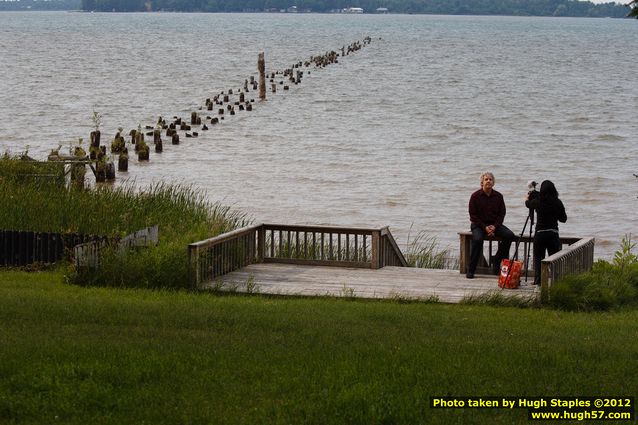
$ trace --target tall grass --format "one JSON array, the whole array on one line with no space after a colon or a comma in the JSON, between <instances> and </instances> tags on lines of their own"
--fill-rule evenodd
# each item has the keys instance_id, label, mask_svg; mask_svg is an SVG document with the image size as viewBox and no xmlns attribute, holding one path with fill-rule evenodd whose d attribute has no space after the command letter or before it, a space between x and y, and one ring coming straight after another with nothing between
<instances>
[{"instance_id":1,"label":"tall grass","mask_svg":"<svg viewBox=\"0 0 638 425\"><path fill-rule=\"evenodd\" d=\"M80 273L76 270L69 270L69 281L88 284L145 287L188 287L188 274L187 245L192 242L214 236L246 224L248 220L244 214L219 204L208 202L202 193L190 187L169 185L164 183L159 183L139 192L130 185L117 188L99 188L88 191L68 190L61 188L32 183L17 185L5 180L0 180L0 228L4 229L49 232L96 234L111 237L119 237L153 225L159 225L160 243L155 247L118 253L114 250L104 252L99 270L91 273Z\"/></svg>"},{"instance_id":2,"label":"tall grass","mask_svg":"<svg viewBox=\"0 0 638 425\"><path fill-rule=\"evenodd\" d=\"M15 184L31 183L56 185L62 187L65 183L64 166L62 163L50 162L43 162L32 160L25 154L18 156L13 156L8 153L4 153L0 158L0 180L6 181Z\"/></svg>"},{"instance_id":3,"label":"tall grass","mask_svg":"<svg viewBox=\"0 0 638 425\"><path fill-rule=\"evenodd\" d=\"M409 266L412 267L438 269L453 269L458 268L458 259L452 256L449 248L440 249L438 239L430 235L423 231L419 231L414 239L410 240L410 236L408 234L407 249L405 258Z\"/></svg>"},{"instance_id":4,"label":"tall grass","mask_svg":"<svg viewBox=\"0 0 638 425\"><path fill-rule=\"evenodd\" d=\"M137 192L132 185L115 188L101 187L88 191L67 190L38 184L15 185L5 181L0 181L0 227L6 229L51 232L69 232L115 236L121 236L152 225L159 224L163 236L171 238L178 237L185 233L206 235L212 229L226 230L236 224L244 221L244 215L220 205L208 203L202 194L190 187L174 186L163 183L156 184L143 191Z\"/></svg>"}]
</instances>

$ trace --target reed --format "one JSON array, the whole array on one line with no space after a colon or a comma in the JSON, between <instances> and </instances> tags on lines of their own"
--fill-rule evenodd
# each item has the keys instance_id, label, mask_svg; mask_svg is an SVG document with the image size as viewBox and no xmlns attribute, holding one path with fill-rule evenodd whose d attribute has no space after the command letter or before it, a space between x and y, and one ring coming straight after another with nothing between
<instances>
[{"instance_id":1,"label":"reed","mask_svg":"<svg viewBox=\"0 0 638 425\"><path fill-rule=\"evenodd\" d=\"M440 249L438 239L421 230L412 241L408 234L407 248L405 258L410 267L437 269L454 269L458 268L458 259L452 256L449 248Z\"/></svg>"},{"instance_id":2,"label":"reed","mask_svg":"<svg viewBox=\"0 0 638 425\"><path fill-rule=\"evenodd\" d=\"M203 194L190 187L169 185L164 183L159 183L139 192L130 185L118 188L99 188L89 191L73 191L37 184L14 185L5 180L0 180L0 227L4 229L97 234L113 237L121 236L151 225L159 224L163 236L172 239L186 234L210 237L211 229L217 232L230 229L246 221L244 215L219 204L206 201Z\"/></svg>"},{"instance_id":3,"label":"reed","mask_svg":"<svg viewBox=\"0 0 638 425\"><path fill-rule=\"evenodd\" d=\"M50 162L42 162L29 159L26 153L19 156L13 156L8 153L4 153L0 158L0 181L10 182L14 184L36 183L42 185L64 186L65 182L64 167L62 163Z\"/></svg>"},{"instance_id":4,"label":"reed","mask_svg":"<svg viewBox=\"0 0 638 425\"><path fill-rule=\"evenodd\" d=\"M117 188L99 188L88 191L67 190L63 188L33 183L17 185L8 180L0 179L0 228L5 229L47 232L95 234L113 238L122 237L135 231L157 224L160 230L160 244L146 249L129 251L123 254L107 250L103 254L99 270L90 273L69 269L68 280L74 283L114 286L155 287L183 288L188 286L188 262L186 248L188 243L208 238L244 225L248 222L245 215L220 204L208 202L202 193L190 187L159 183L139 192L130 185Z\"/></svg>"}]
</instances>

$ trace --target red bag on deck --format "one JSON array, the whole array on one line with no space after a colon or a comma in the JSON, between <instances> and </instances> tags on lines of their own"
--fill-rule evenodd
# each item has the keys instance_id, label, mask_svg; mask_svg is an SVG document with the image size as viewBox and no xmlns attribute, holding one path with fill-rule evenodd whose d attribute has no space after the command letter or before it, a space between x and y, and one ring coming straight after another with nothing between
<instances>
[{"instance_id":1,"label":"red bag on deck","mask_svg":"<svg viewBox=\"0 0 638 425\"><path fill-rule=\"evenodd\" d=\"M503 259L501 263L498 284L499 288L515 289L519 287L522 268L522 262L515 260L513 261L510 269L510 259Z\"/></svg>"}]
</instances>

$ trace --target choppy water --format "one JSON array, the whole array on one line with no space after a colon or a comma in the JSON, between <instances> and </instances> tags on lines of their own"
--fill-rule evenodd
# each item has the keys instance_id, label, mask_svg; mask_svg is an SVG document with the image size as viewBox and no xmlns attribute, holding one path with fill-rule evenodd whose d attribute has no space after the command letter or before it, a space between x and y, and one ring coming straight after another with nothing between
<instances>
[{"instance_id":1,"label":"choppy water","mask_svg":"<svg viewBox=\"0 0 638 425\"><path fill-rule=\"evenodd\" d=\"M110 140L120 126L127 130L155 123L158 116L187 118L210 97L224 90L241 88L245 79L256 74L257 53L265 51L267 71L283 70L294 63L370 36L372 44L329 67L314 71L288 92L268 93L268 102L256 102L254 110L227 117L221 125L175 147L164 141L164 152L143 165L132 159L127 176L141 186L160 180L197 185L207 191L209 197L250 213L257 222L389 226L401 244L423 230L457 252L457 232L468 229L467 201L483 169L496 173L496 188L505 194L508 210L506 225L519 234L527 212L523 204L527 180L554 180L570 216L561 234L597 237L597 256L611 256L624 233L638 233L638 178L635 113L638 108L638 87L633 79L638 61L638 24L633 20L554 18L283 14L108 14L32 13L0 13L0 151L22 152L28 144L30 155L43 160L51 149L81 137L88 140L93 109L103 114L102 137Z\"/></svg>"}]
</instances>

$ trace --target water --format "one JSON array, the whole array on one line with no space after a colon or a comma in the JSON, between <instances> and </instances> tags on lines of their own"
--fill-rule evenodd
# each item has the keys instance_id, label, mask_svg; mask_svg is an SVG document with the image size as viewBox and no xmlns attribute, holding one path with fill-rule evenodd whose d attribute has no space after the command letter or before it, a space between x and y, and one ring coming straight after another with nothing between
<instances>
[{"instance_id":1,"label":"water","mask_svg":"<svg viewBox=\"0 0 638 425\"><path fill-rule=\"evenodd\" d=\"M637 233L638 173L635 115L638 105L638 86L632 80L638 60L638 25L635 20L450 16L277 14L103 14L52 12L0 13L0 151L22 152L28 144L29 155L43 160L51 149L89 136L93 109L103 114L102 133L108 144L120 125L127 130L155 123L158 116L188 118L206 99L224 90L239 89L250 75L256 76L257 53L265 51L267 71L282 70L294 63L370 36L373 43L336 64L310 73L300 85L268 95L268 102L256 102L254 110L227 117L220 126L174 146L164 137L164 154L151 154L151 163L139 164L132 158L128 173L118 175L119 183L126 177L142 187L158 180L200 186L211 199L247 212L258 222L318 224L376 227L389 225L401 245L423 230L456 253L458 232L469 228L467 202L481 172L488 169L496 174L496 188L504 194L508 209L506 223L516 234L521 232L527 212L523 204L528 180L553 179L567 208L568 220L560 234L597 237L596 256L609 258L625 233Z\"/></svg>"}]
</instances>

